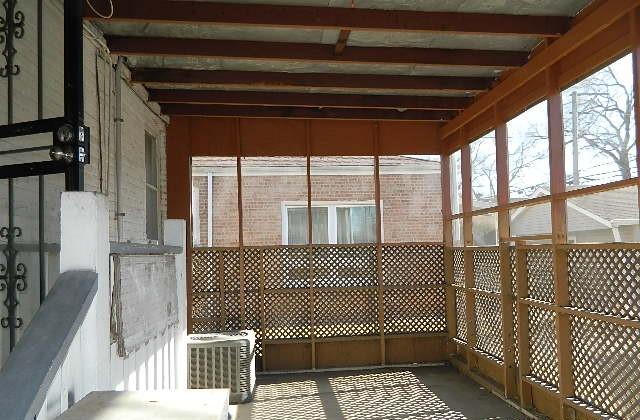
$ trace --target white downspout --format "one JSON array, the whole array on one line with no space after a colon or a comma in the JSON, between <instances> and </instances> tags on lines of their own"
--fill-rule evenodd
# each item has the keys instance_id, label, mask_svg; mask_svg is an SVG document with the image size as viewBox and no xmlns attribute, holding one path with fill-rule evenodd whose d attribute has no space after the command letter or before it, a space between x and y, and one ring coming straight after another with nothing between
<instances>
[{"instance_id":1,"label":"white downspout","mask_svg":"<svg viewBox=\"0 0 640 420\"><path fill-rule=\"evenodd\" d=\"M125 214L122 210L122 126L124 121L122 117L122 93L123 61L121 56L118 56L115 75L116 81L115 86L116 106L114 122L115 122L115 155L116 177L116 204L115 215L117 230L117 241L122 243L123 235L123 218Z\"/></svg>"}]
</instances>

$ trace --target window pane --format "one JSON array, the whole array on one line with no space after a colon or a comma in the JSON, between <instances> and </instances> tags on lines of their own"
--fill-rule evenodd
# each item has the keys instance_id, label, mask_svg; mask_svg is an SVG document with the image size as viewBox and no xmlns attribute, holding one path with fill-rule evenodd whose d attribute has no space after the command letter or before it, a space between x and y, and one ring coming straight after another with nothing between
<instances>
[{"instance_id":1,"label":"window pane","mask_svg":"<svg viewBox=\"0 0 640 420\"><path fill-rule=\"evenodd\" d=\"M640 234L637 187L633 186L567 199L568 241L580 243L589 242L640 242Z\"/></svg>"},{"instance_id":2,"label":"window pane","mask_svg":"<svg viewBox=\"0 0 640 420\"><path fill-rule=\"evenodd\" d=\"M250 246L281 245L288 241L288 233L283 231L285 214L282 210L289 207L302 208L300 217L304 217L304 228L300 228L304 237L297 237L293 243L307 244L307 192L306 157L252 157L241 159L242 173L243 237L244 244Z\"/></svg>"},{"instance_id":3,"label":"window pane","mask_svg":"<svg viewBox=\"0 0 640 420\"><path fill-rule=\"evenodd\" d=\"M464 246L463 233L463 220L464 219L461 218L452 220L452 230L453 246Z\"/></svg>"},{"instance_id":4,"label":"window pane","mask_svg":"<svg viewBox=\"0 0 640 420\"><path fill-rule=\"evenodd\" d=\"M287 240L289 245L301 245L308 244L308 234L307 211L307 207L300 207L296 208L287 208L288 219L287 224ZM312 207L313 235L314 243L328 243L328 207Z\"/></svg>"},{"instance_id":5,"label":"window pane","mask_svg":"<svg viewBox=\"0 0 640 420\"><path fill-rule=\"evenodd\" d=\"M237 166L236 157L204 157L192 159L192 177L193 194L198 196L198 210L193 208L192 212L199 212L199 226L193 226L197 222L194 217L192 223L192 233L200 232L200 239L194 237L192 243L216 247L223 246L238 246L239 240ZM192 200L192 207L197 200Z\"/></svg>"},{"instance_id":6,"label":"window pane","mask_svg":"<svg viewBox=\"0 0 640 420\"><path fill-rule=\"evenodd\" d=\"M148 133L145 133L145 153L146 175L146 180L147 184L157 187L157 163L156 142L155 138Z\"/></svg>"},{"instance_id":7,"label":"window pane","mask_svg":"<svg viewBox=\"0 0 640 420\"><path fill-rule=\"evenodd\" d=\"M375 206L359 206L357 207L343 208L341 207L336 209L337 217L337 243L342 244L367 243L376 243L376 213Z\"/></svg>"},{"instance_id":8,"label":"window pane","mask_svg":"<svg viewBox=\"0 0 640 420\"><path fill-rule=\"evenodd\" d=\"M330 207L327 221L328 227L328 233L326 237L314 236L314 243L354 243L362 241L370 242L371 223L374 227L374 243L375 241L375 211L358 210L353 213L349 209L364 206L369 206L375 208L374 159L370 156L332 156L328 157L311 157L311 186L312 202L314 207Z\"/></svg>"},{"instance_id":9,"label":"window pane","mask_svg":"<svg viewBox=\"0 0 640 420\"><path fill-rule=\"evenodd\" d=\"M462 187L461 178L462 178L461 171L461 152L458 151L450 155L450 183L451 205L451 210L452 214L457 214L462 212Z\"/></svg>"},{"instance_id":10,"label":"window pane","mask_svg":"<svg viewBox=\"0 0 640 420\"><path fill-rule=\"evenodd\" d=\"M498 244L498 218L497 213L490 213L490 214L475 216L472 219L473 244L479 246L493 246Z\"/></svg>"},{"instance_id":11,"label":"window pane","mask_svg":"<svg viewBox=\"0 0 640 420\"><path fill-rule=\"evenodd\" d=\"M638 176L636 156L632 58L629 54L567 89L562 93L566 152L566 184L575 188L606 183Z\"/></svg>"},{"instance_id":12,"label":"window pane","mask_svg":"<svg viewBox=\"0 0 640 420\"><path fill-rule=\"evenodd\" d=\"M493 131L473 142L470 146L472 178L472 204L473 209L484 208L496 206L497 202L497 189L496 152L495 131Z\"/></svg>"},{"instance_id":13,"label":"window pane","mask_svg":"<svg viewBox=\"0 0 640 420\"><path fill-rule=\"evenodd\" d=\"M513 237L551 234L551 207L550 203L544 203L535 205L516 208L510 210L510 235Z\"/></svg>"},{"instance_id":14,"label":"window pane","mask_svg":"<svg viewBox=\"0 0 640 420\"><path fill-rule=\"evenodd\" d=\"M543 101L519 115L507 123L509 158L509 185L510 201L515 201L548 194L550 181L547 109L547 102Z\"/></svg>"},{"instance_id":15,"label":"window pane","mask_svg":"<svg viewBox=\"0 0 640 420\"><path fill-rule=\"evenodd\" d=\"M158 223L157 200L157 191L149 187L146 187L146 231L147 239L152 240L159 240L158 229Z\"/></svg>"},{"instance_id":16,"label":"window pane","mask_svg":"<svg viewBox=\"0 0 640 420\"><path fill-rule=\"evenodd\" d=\"M383 228L385 242L392 243L442 241L442 217L440 164L436 156L381 156L379 160L380 164L380 186Z\"/></svg>"}]
</instances>

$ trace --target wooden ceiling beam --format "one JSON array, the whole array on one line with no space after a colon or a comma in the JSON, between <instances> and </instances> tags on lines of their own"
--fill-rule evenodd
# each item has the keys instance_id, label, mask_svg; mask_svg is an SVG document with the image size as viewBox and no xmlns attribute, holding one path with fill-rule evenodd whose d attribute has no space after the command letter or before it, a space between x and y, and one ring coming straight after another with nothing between
<instances>
[{"instance_id":1,"label":"wooden ceiling beam","mask_svg":"<svg viewBox=\"0 0 640 420\"><path fill-rule=\"evenodd\" d=\"M209 58L221 58L271 60L355 63L467 66L474 66L496 68L504 68L519 67L527 62L528 52L480 50L373 47L351 47L336 55L336 46L329 44L292 43L284 42L266 42L202 39L115 36L107 36L106 40L112 54L144 56L171 56Z\"/></svg>"},{"instance_id":2,"label":"wooden ceiling beam","mask_svg":"<svg viewBox=\"0 0 640 420\"><path fill-rule=\"evenodd\" d=\"M285 107L267 106L263 107L253 106L212 105L204 104L162 104L161 109L164 114L171 116L229 117L268 118L293 118L316 119L347 119L372 120L432 121L447 121L455 116L455 111L429 110L409 110L401 112L396 110L384 109L332 108Z\"/></svg>"},{"instance_id":3,"label":"wooden ceiling beam","mask_svg":"<svg viewBox=\"0 0 640 420\"><path fill-rule=\"evenodd\" d=\"M148 68L132 70L132 82L161 85L186 85L190 86L211 85L219 85L244 86L279 88L286 87L312 87L366 89L410 90L456 91L468 93L486 91L494 79L475 77L421 76L389 75L357 74L325 73L294 73L217 70L197 70Z\"/></svg>"},{"instance_id":4,"label":"wooden ceiling beam","mask_svg":"<svg viewBox=\"0 0 640 420\"><path fill-rule=\"evenodd\" d=\"M149 89L149 99L154 102L163 103L238 105L287 106L310 107L355 108L406 109L457 110L463 109L472 103L473 99L469 97L407 96L409 95L366 95L277 92L237 91L205 90L179 89Z\"/></svg>"},{"instance_id":5,"label":"wooden ceiling beam","mask_svg":"<svg viewBox=\"0 0 640 420\"><path fill-rule=\"evenodd\" d=\"M571 18L563 16L537 16L498 14L369 9L307 6L290 6L255 4L236 4L198 1L114 0L114 15L108 20L118 22L248 25L256 26L379 31L445 32L452 33L539 36L537 37L559 36L568 30ZM87 7L85 11L85 17L91 20L103 20Z\"/></svg>"}]
</instances>

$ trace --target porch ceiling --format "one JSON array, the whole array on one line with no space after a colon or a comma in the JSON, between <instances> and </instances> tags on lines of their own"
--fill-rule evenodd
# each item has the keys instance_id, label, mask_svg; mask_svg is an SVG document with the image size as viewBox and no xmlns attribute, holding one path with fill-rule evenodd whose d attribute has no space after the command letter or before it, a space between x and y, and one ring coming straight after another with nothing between
<instances>
[{"instance_id":1,"label":"porch ceiling","mask_svg":"<svg viewBox=\"0 0 640 420\"><path fill-rule=\"evenodd\" d=\"M524 65L537 45L543 40L557 38L569 29L573 17L588 4L590 0L488 0L484 1L454 0L433 1L401 0L232 0L221 3L206 1L113 0L115 13L111 19L101 19L87 9L87 18L95 22L104 33L112 53L125 56L132 69L133 80L152 89L151 95L169 115L190 115L309 118L386 119L447 121L471 103L473 97L489 89L504 72ZM95 0L96 9L108 10L108 0Z\"/></svg>"}]
</instances>

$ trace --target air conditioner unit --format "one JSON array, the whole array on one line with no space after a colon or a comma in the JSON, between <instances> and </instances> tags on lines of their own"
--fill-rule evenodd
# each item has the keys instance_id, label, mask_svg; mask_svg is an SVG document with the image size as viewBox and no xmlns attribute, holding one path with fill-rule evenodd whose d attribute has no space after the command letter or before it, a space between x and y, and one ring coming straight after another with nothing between
<instances>
[{"instance_id":1,"label":"air conditioner unit","mask_svg":"<svg viewBox=\"0 0 640 420\"><path fill-rule=\"evenodd\" d=\"M187 346L189 357L188 365L189 377L189 388L196 389L206 389L225 388L230 389L230 403L240 403L252 400L255 383L255 334L253 330L238 331L208 334L194 334L188 336Z\"/></svg>"}]
</instances>

